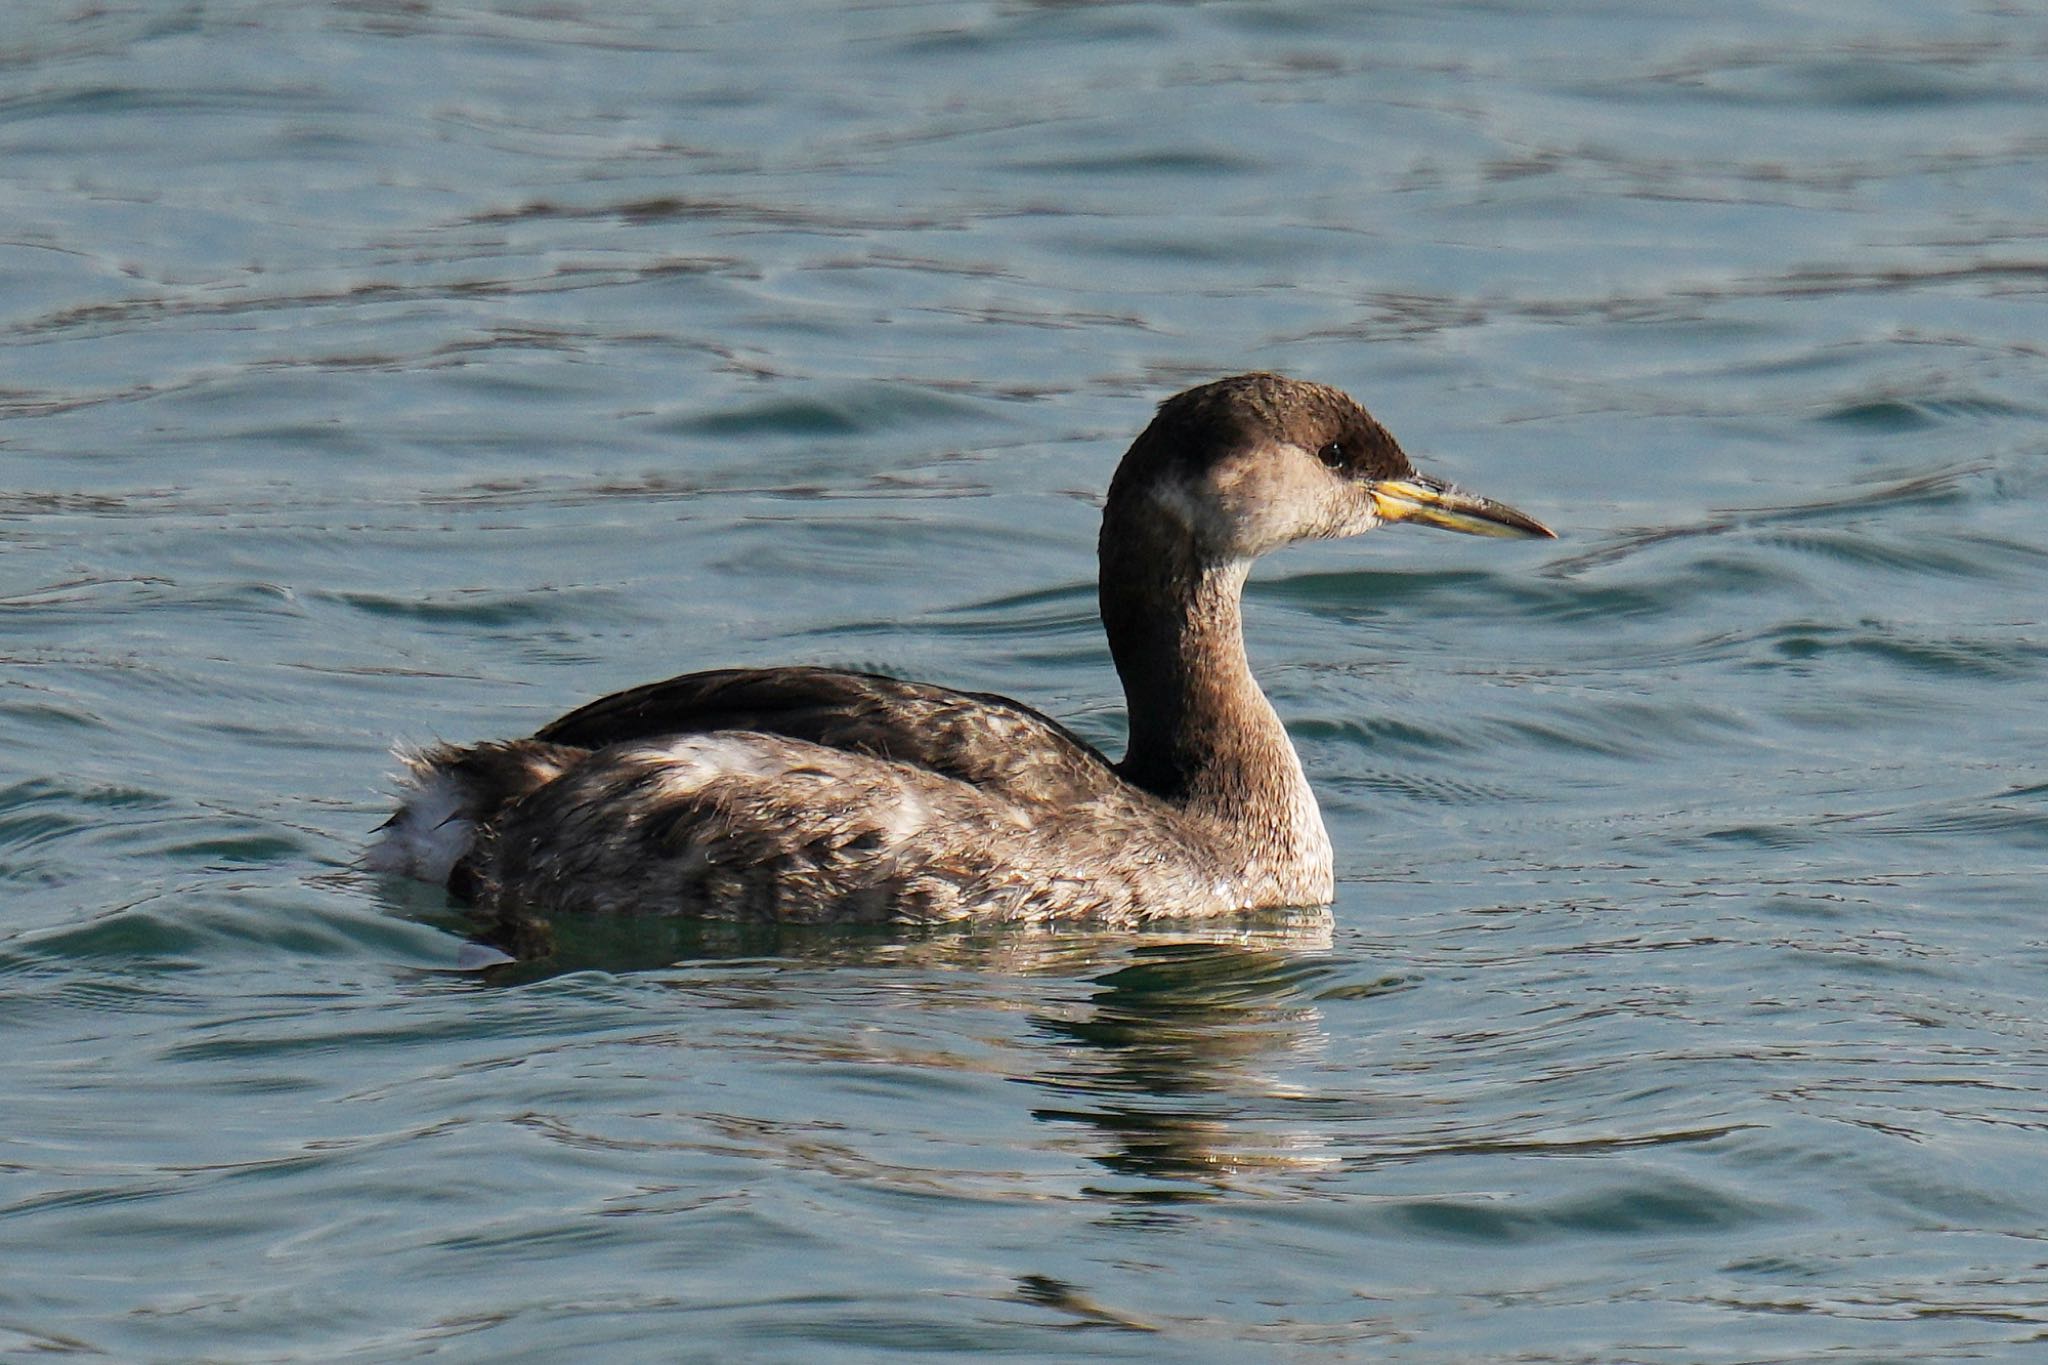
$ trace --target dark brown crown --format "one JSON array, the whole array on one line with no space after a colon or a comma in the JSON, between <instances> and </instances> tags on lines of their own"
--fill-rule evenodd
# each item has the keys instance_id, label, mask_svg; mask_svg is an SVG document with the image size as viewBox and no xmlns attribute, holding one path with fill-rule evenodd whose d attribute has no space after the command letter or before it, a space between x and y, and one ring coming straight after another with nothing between
<instances>
[{"instance_id":1,"label":"dark brown crown","mask_svg":"<svg viewBox=\"0 0 2048 1365\"><path fill-rule=\"evenodd\" d=\"M1218 380L1184 391L1164 401L1121 463L1109 492L1113 500L1133 485L1171 477L1195 479L1227 453L1258 444L1292 444L1309 451L1355 478L1379 480L1412 476L1414 468L1392 435L1347 394L1329 386L1268 373L1251 373Z\"/></svg>"}]
</instances>

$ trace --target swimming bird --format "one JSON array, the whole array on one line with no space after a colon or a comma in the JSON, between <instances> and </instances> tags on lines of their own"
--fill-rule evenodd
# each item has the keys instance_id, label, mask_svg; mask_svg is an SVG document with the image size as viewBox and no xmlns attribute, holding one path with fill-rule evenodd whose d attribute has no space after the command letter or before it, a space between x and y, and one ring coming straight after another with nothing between
<instances>
[{"instance_id":1,"label":"swimming bird","mask_svg":"<svg viewBox=\"0 0 2048 1365\"><path fill-rule=\"evenodd\" d=\"M1394 437L1347 394L1327 386L1259 372L1218 380L1168 398L1124 456L1109 487L1098 544L1100 613L1128 706L1128 750L1115 763L1054 719L1006 697L814 666L696 671L601 698L520 739L404 752L403 801L367 855L370 867L439 883L505 925L563 914L673 914L768 922L1066 920L1127 924L1326 904L1334 898L1333 852L1316 801L1286 730L1252 675L1242 638L1240 598L1253 559L1291 543L1355 535L1394 522L1493 536L1548 537L1554 533L1528 515L1418 473Z\"/></svg>"}]
</instances>

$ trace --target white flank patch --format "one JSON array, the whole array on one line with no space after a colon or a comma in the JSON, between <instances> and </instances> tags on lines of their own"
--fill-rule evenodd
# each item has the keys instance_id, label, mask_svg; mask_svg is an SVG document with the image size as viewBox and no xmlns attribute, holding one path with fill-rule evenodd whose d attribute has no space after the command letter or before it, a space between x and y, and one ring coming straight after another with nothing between
<instances>
[{"instance_id":1,"label":"white flank patch","mask_svg":"<svg viewBox=\"0 0 2048 1365\"><path fill-rule=\"evenodd\" d=\"M765 743L760 737L717 733L682 737L668 743L639 748L621 756L627 761L643 762L661 769L660 781L663 794L673 798L687 798L720 776L775 777L788 770L787 760L764 751Z\"/></svg>"},{"instance_id":2,"label":"white flank patch","mask_svg":"<svg viewBox=\"0 0 2048 1365\"><path fill-rule=\"evenodd\" d=\"M475 831L474 822L460 816L462 791L459 783L450 775L436 770L416 774L397 814L365 852L364 864L373 871L415 878L444 886L455 863L469 850Z\"/></svg>"},{"instance_id":3,"label":"white flank patch","mask_svg":"<svg viewBox=\"0 0 2048 1365\"><path fill-rule=\"evenodd\" d=\"M925 833L932 823L931 814L924 801L908 789L902 791L886 806L886 816L879 830L887 846L894 847L909 843Z\"/></svg>"}]
</instances>

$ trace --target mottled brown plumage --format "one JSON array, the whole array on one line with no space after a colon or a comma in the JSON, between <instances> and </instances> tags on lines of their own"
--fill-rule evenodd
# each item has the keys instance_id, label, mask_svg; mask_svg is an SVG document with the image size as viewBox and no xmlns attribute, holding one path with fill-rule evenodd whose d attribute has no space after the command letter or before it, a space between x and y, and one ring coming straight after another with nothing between
<instances>
[{"instance_id":1,"label":"mottled brown plumage","mask_svg":"<svg viewBox=\"0 0 2048 1365\"><path fill-rule=\"evenodd\" d=\"M770 734L923 768L1020 800L1051 803L1085 798L1110 768L1106 758L1055 720L997 694L963 692L874 674L801 667L713 670L669 679L609 695L566 715L536 733L536 740L592 748L664 736L734 731Z\"/></svg>"},{"instance_id":2,"label":"mottled brown plumage","mask_svg":"<svg viewBox=\"0 0 2048 1365\"><path fill-rule=\"evenodd\" d=\"M1296 754L1245 660L1238 599L1252 559L1291 541L1355 534L1394 519L1486 534L1549 535L1529 517L1416 475L1394 438L1351 399L1329 387L1260 374L1217 381L1169 399L1126 454L1109 489L1099 547L1102 616L1130 709L1129 752L1115 764L1055 721L1011 699L816 667L693 673L601 698L522 740L429 750L409 757L408 797L369 856L372 866L444 883L497 921L499 940L529 946L537 920L557 913L678 914L790 922L1085 918L1122 924L1328 902L1334 890L1330 845Z\"/></svg>"}]
</instances>

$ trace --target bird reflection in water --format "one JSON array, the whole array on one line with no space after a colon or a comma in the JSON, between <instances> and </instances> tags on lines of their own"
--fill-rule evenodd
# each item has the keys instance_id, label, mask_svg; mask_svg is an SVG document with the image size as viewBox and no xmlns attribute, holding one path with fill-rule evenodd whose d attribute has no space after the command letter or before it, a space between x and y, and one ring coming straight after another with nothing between
<instances>
[{"instance_id":1,"label":"bird reflection in water","mask_svg":"<svg viewBox=\"0 0 2048 1365\"><path fill-rule=\"evenodd\" d=\"M1093 979L1098 990L1083 1008L1034 1014L1036 1028L1060 1046L1036 1083L1057 1098L1033 1111L1040 1120L1083 1127L1103 1140L1093 1159L1122 1180L1096 1192L1128 1205L1151 1207L1214 1197L1226 1190L1328 1169L1338 1161L1327 1135L1316 1128L1317 1098L1284 1078L1328 1041L1315 997L1319 986L1341 968L1329 958L1330 922L1305 918L1303 922L1226 937L1137 944L1115 968Z\"/></svg>"}]
</instances>

